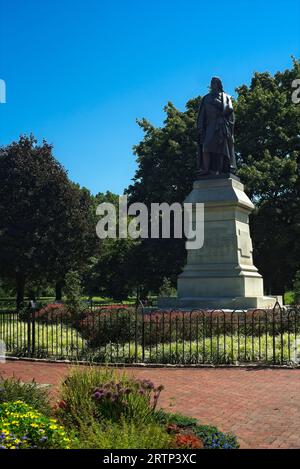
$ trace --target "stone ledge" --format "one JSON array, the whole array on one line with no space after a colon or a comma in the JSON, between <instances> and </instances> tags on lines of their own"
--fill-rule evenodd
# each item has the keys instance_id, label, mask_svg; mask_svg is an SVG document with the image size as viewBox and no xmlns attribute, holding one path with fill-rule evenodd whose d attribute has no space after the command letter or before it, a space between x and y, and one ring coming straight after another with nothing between
<instances>
[{"instance_id":1,"label":"stone ledge","mask_svg":"<svg viewBox=\"0 0 300 469\"><path fill-rule=\"evenodd\" d=\"M177 308L187 310L195 309L195 308L211 310L215 309L231 311L243 311L251 309L272 309L278 301L282 307L282 296L276 296L272 297L264 296L259 297L184 297L180 298L174 297L162 297L158 299L158 308Z\"/></svg>"}]
</instances>

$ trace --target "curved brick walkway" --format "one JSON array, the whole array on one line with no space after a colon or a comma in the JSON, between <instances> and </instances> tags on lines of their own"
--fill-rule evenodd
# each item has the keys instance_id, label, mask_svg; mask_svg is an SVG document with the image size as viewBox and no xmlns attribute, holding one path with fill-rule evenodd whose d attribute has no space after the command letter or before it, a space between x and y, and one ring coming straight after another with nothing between
<instances>
[{"instance_id":1,"label":"curved brick walkway","mask_svg":"<svg viewBox=\"0 0 300 469\"><path fill-rule=\"evenodd\" d=\"M300 448L300 370L285 369L225 368L180 369L156 368L126 368L127 372L141 378L149 378L157 384L162 384L166 387L162 394L160 402L165 409L173 411L178 411L198 418L202 423L215 425L224 431L231 431L238 435L242 448ZM8 361L0 365L0 374L5 377L14 375L24 381L34 379L38 382L52 385L53 398L57 391L60 380L67 374L70 365L31 362L27 361Z\"/></svg>"}]
</instances>

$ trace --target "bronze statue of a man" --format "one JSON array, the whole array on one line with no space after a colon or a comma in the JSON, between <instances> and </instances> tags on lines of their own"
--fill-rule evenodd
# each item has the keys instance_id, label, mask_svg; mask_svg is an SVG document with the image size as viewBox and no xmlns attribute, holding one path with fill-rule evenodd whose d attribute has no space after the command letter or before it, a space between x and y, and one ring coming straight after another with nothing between
<instances>
[{"instance_id":1,"label":"bronze statue of a man","mask_svg":"<svg viewBox=\"0 0 300 469\"><path fill-rule=\"evenodd\" d=\"M202 98L198 113L197 124L199 144L198 149L198 159L197 163L199 176L211 174L218 175L234 173L236 169L236 161L234 149L234 114L231 97L223 91L223 86L221 80L214 76L211 81L210 92Z\"/></svg>"}]
</instances>

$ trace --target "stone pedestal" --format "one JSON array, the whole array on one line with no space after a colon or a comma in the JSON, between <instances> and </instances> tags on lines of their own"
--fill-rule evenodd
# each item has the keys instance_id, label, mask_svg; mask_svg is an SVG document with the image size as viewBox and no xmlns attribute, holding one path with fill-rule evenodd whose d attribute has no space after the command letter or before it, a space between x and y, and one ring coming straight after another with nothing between
<instances>
[{"instance_id":1,"label":"stone pedestal","mask_svg":"<svg viewBox=\"0 0 300 469\"><path fill-rule=\"evenodd\" d=\"M244 191L244 185L234 176L227 178L204 178L194 182L193 189L184 202L193 203L193 223L195 223L195 217L196 203L204 203L204 244L202 248L188 250L186 266L178 278L177 298L160 298L159 307L201 308L236 309L263 308L273 307L278 298L264 296L263 287L263 279L254 265L252 255L252 243L249 230L249 215L254 207L252 203Z\"/></svg>"}]
</instances>

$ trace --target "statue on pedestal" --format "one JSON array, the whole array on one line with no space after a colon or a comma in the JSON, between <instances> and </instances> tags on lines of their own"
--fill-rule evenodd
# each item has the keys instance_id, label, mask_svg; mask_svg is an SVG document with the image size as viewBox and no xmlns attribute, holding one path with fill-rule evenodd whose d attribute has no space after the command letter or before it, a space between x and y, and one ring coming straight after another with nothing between
<instances>
[{"instance_id":1,"label":"statue on pedestal","mask_svg":"<svg viewBox=\"0 0 300 469\"><path fill-rule=\"evenodd\" d=\"M235 173L236 167L236 161L234 149L234 114L231 97L223 91L222 81L218 77L213 77L211 81L210 92L202 98L197 118L198 140L198 154L197 158L198 176L214 175L219 176L226 174Z\"/></svg>"}]
</instances>

